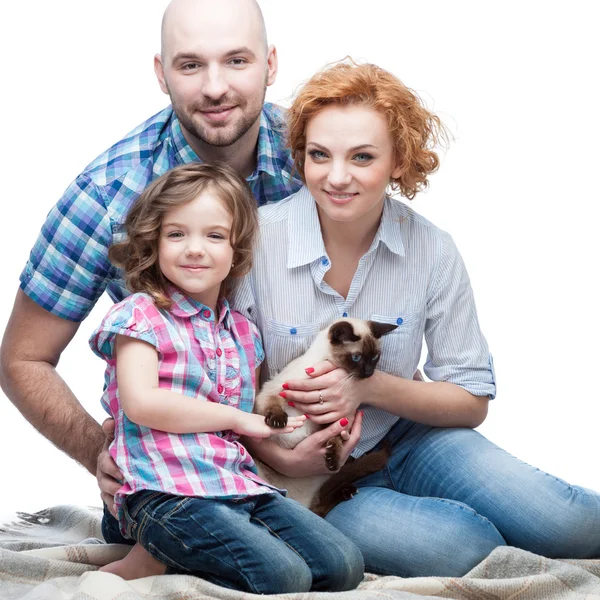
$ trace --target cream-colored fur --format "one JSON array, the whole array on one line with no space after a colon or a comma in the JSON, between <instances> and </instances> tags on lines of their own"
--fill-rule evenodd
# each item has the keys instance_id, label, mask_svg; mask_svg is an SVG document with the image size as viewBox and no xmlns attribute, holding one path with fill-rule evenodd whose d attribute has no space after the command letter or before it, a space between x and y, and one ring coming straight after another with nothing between
<instances>
[{"instance_id":1,"label":"cream-colored fur","mask_svg":"<svg viewBox=\"0 0 600 600\"><path fill-rule=\"evenodd\" d=\"M278 395L282 390L282 384L293 379L308 378L305 369L325 360L331 360L331 347L328 336L331 325L339 321L345 321L351 323L356 334L360 336L365 335L370 335L370 328L366 321L350 318L343 318L333 322L330 326L320 331L309 348L304 354L290 362L282 371L264 384L255 400L254 411L259 414L264 414L265 407L271 399L275 398L285 405L285 411L291 416L304 414L289 405ZM331 474L298 478L288 477L279 473L260 461L256 461L260 476L277 487L288 490L288 496L309 508L322 485L330 478ZM305 438L323 427L307 419L303 426L288 434L277 434L270 437L284 448L293 448Z\"/></svg>"}]
</instances>

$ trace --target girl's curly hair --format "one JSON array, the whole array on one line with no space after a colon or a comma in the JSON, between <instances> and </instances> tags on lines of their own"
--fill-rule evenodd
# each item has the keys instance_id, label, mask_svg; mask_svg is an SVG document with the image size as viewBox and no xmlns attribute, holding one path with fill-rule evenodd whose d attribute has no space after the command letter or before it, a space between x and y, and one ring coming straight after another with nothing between
<instances>
[{"instance_id":1,"label":"girl's curly hair","mask_svg":"<svg viewBox=\"0 0 600 600\"><path fill-rule=\"evenodd\" d=\"M109 250L109 258L114 265L123 268L127 287L133 292L145 292L152 296L157 306L168 309L172 304L167 292L168 281L161 272L158 262L159 239L162 222L166 213L172 209L190 202L203 192L209 190L217 195L232 216L232 228L230 242L234 251L233 267L221 286L220 297L227 297L235 287L236 280L250 271L252 264L252 252L258 230L258 222L256 202L246 183L228 166L193 163L175 167L151 183L140 195L134 203L125 220L126 240L112 245Z\"/></svg>"},{"instance_id":2,"label":"girl's curly hair","mask_svg":"<svg viewBox=\"0 0 600 600\"><path fill-rule=\"evenodd\" d=\"M449 137L446 129L438 117L424 107L418 95L403 84L396 76L373 64L358 64L347 56L343 61L329 66L312 77L297 93L288 112L288 141L296 169L304 181L304 173L307 123L325 107L333 104L344 105L361 105L369 107L384 115L387 121L395 152L396 164L401 167L400 177L390 179L390 187L409 199L413 199L418 192L426 188L428 184L427 177L439 168L439 159L433 149L442 142L447 142Z\"/></svg>"}]
</instances>

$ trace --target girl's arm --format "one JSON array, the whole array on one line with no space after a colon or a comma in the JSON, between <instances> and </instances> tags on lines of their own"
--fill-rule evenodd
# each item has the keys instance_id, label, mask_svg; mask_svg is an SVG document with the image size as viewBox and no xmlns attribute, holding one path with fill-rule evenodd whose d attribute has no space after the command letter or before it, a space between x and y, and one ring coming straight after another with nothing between
<instances>
[{"instance_id":1,"label":"girl's arm","mask_svg":"<svg viewBox=\"0 0 600 600\"><path fill-rule=\"evenodd\" d=\"M302 424L303 418L291 419L285 429L273 430L265 424L264 417L239 410L230 406L206 401L202 401L159 387L158 374L158 355L155 348L147 343L127 336L117 335L116 345L117 379L121 405L126 416L139 425L163 431L183 434L232 430L241 435L265 438L275 433L289 433Z\"/></svg>"}]
</instances>

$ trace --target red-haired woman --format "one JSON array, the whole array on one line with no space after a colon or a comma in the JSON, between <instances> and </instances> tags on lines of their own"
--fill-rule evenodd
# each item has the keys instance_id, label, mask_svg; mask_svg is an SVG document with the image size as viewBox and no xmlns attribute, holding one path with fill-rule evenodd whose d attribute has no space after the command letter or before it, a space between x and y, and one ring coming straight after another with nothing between
<instances>
[{"instance_id":1,"label":"red-haired woman","mask_svg":"<svg viewBox=\"0 0 600 600\"><path fill-rule=\"evenodd\" d=\"M373 65L342 62L316 75L300 90L289 112L289 140L295 164L306 185L286 201L260 209L260 242L252 272L237 293L236 307L257 322L265 343L269 377L308 347L317 331L336 318L347 316L398 324L398 329L382 338L382 356L375 376L345 385L346 372L327 363L316 364L306 379L286 382L281 394L318 424L335 423L288 451L271 442L249 445L252 453L289 477L326 473L323 443L360 409L346 443L345 456L357 457L388 440L393 453L385 470L359 481L359 494L334 508L326 518L353 540L364 554L366 571L402 576L463 575L500 545L512 545L549 557L591 558L600 556L600 494L570 485L513 457L473 430L486 419L489 400L495 396L495 377L489 348L480 330L468 275L452 238L386 192L391 188L410 200L427 185L427 177L439 167L434 147L446 133L438 118L421 105L419 98L393 75ZM414 380L424 339L429 353L423 370L430 381Z\"/></svg>"}]
</instances>

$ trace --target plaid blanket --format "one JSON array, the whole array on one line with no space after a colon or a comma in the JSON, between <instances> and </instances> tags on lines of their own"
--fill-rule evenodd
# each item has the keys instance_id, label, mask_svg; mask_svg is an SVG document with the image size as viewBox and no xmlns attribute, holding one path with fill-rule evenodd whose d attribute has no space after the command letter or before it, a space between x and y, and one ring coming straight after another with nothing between
<instances>
[{"instance_id":1,"label":"plaid blanket","mask_svg":"<svg viewBox=\"0 0 600 600\"><path fill-rule=\"evenodd\" d=\"M162 598L188 600L204 599L243 600L257 596L219 587L192 576L175 575L152 577L127 582L113 575L97 572L98 567L123 556L130 548L102 543L100 528L100 509L69 506L58 506L33 514L19 513L16 522L0 526L0 597L4 600L70 599L77 600L149 600ZM463 600L525 600L600 599L600 560L550 560L512 547L500 547L464 577L458 578L430 577L408 579L367 575L357 590L341 593L291 594L271 597L291 600L360 600L376 598L401 600L440 598Z\"/></svg>"}]
</instances>

